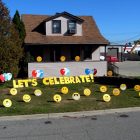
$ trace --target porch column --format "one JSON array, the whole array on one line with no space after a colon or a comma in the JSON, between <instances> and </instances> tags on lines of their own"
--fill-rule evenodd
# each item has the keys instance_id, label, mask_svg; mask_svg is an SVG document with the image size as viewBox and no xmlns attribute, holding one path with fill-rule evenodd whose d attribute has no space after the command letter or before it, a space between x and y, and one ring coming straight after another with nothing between
<instances>
[{"instance_id":1,"label":"porch column","mask_svg":"<svg viewBox=\"0 0 140 140\"><path fill-rule=\"evenodd\" d=\"M107 60L107 57L106 59L107 55L106 46L105 47L105 60Z\"/></svg>"},{"instance_id":2,"label":"porch column","mask_svg":"<svg viewBox=\"0 0 140 140\"><path fill-rule=\"evenodd\" d=\"M56 54L55 56L56 52L54 48L53 52L54 62L56 61Z\"/></svg>"}]
</instances>

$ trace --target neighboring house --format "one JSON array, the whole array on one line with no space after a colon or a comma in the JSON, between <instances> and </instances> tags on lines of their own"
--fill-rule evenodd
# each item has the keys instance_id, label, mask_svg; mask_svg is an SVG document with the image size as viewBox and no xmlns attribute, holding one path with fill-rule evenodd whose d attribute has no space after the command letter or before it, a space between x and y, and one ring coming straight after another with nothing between
<instances>
[{"instance_id":1,"label":"neighboring house","mask_svg":"<svg viewBox=\"0 0 140 140\"><path fill-rule=\"evenodd\" d=\"M92 16L76 16L66 12L61 12L63 13L56 13L56 14L52 16L44 15L22 15L22 19L25 25L26 33L26 35L24 43L25 51L30 53L35 59L39 56L43 57L43 62L56 62L60 61L60 56L64 56L66 57L66 61L70 61L70 62L75 60L75 56L80 56L80 62L87 60L94 61L100 61L100 46L102 46L106 47L109 43L101 34Z\"/></svg>"},{"instance_id":2,"label":"neighboring house","mask_svg":"<svg viewBox=\"0 0 140 140\"><path fill-rule=\"evenodd\" d=\"M122 44L118 45L112 45L114 44L106 46L106 48L105 48L101 46L100 49L100 55L105 57L106 55L106 60L110 61L109 60L109 58L113 57L111 58L113 59L114 57L116 61L123 61L124 46L126 45L120 45Z\"/></svg>"}]
</instances>

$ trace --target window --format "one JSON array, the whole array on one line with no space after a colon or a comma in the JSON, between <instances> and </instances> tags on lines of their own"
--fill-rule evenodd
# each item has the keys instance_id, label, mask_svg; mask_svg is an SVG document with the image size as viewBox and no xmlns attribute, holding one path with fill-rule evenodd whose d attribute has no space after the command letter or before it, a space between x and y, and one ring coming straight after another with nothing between
<instances>
[{"instance_id":1,"label":"window","mask_svg":"<svg viewBox=\"0 0 140 140\"><path fill-rule=\"evenodd\" d=\"M52 23L52 33L61 33L61 20L53 20Z\"/></svg>"},{"instance_id":2,"label":"window","mask_svg":"<svg viewBox=\"0 0 140 140\"><path fill-rule=\"evenodd\" d=\"M68 22L68 32L71 33L76 33L76 21L70 20Z\"/></svg>"}]
</instances>

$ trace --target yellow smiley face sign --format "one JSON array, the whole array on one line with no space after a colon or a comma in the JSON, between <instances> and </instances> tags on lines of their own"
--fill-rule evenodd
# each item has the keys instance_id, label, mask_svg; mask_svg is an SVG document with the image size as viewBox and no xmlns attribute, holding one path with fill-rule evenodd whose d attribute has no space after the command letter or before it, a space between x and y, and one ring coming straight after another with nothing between
<instances>
[{"instance_id":1,"label":"yellow smiley face sign","mask_svg":"<svg viewBox=\"0 0 140 140\"><path fill-rule=\"evenodd\" d=\"M124 90L128 89L127 88L126 84L121 84L120 87L120 89L124 91Z\"/></svg>"},{"instance_id":2,"label":"yellow smiley face sign","mask_svg":"<svg viewBox=\"0 0 140 140\"><path fill-rule=\"evenodd\" d=\"M5 99L3 102L3 106L6 107L11 107L12 105L12 101L9 99Z\"/></svg>"},{"instance_id":3,"label":"yellow smiley face sign","mask_svg":"<svg viewBox=\"0 0 140 140\"><path fill-rule=\"evenodd\" d=\"M17 89L13 88L10 89L10 94L12 95L16 95L17 93Z\"/></svg>"},{"instance_id":4,"label":"yellow smiley face sign","mask_svg":"<svg viewBox=\"0 0 140 140\"><path fill-rule=\"evenodd\" d=\"M111 77L113 74L113 72L111 70L107 72L107 76Z\"/></svg>"},{"instance_id":5,"label":"yellow smiley face sign","mask_svg":"<svg viewBox=\"0 0 140 140\"><path fill-rule=\"evenodd\" d=\"M91 94L91 90L87 88L85 89L84 90L84 95L86 96L90 96Z\"/></svg>"},{"instance_id":6,"label":"yellow smiley face sign","mask_svg":"<svg viewBox=\"0 0 140 140\"><path fill-rule=\"evenodd\" d=\"M63 62L67 59L66 58L65 56L61 56L60 59L61 62Z\"/></svg>"},{"instance_id":7,"label":"yellow smiley face sign","mask_svg":"<svg viewBox=\"0 0 140 140\"><path fill-rule=\"evenodd\" d=\"M103 99L105 102L109 102L111 100L111 96L109 94L105 94L103 95Z\"/></svg>"},{"instance_id":8,"label":"yellow smiley face sign","mask_svg":"<svg viewBox=\"0 0 140 140\"><path fill-rule=\"evenodd\" d=\"M134 88L135 91L140 91L140 85L135 85Z\"/></svg>"},{"instance_id":9,"label":"yellow smiley face sign","mask_svg":"<svg viewBox=\"0 0 140 140\"><path fill-rule=\"evenodd\" d=\"M104 93L107 92L107 86L100 86L100 92Z\"/></svg>"},{"instance_id":10,"label":"yellow smiley face sign","mask_svg":"<svg viewBox=\"0 0 140 140\"><path fill-rule=\"evenodd\" d=\"M120 95L120 90L118 88L114 88L113 91L113 95L116 96Z\"/></svg>"},{"instance_id":11,"label":"yellow smiley face sign","mask_svg":"<svg viewBox=\"0 0 140 140\"><path fill-rule=\"evenodd\" d=\"M42 61L42 57L40 56L39 56L35 59L37 59L37 62L41 62Z\"/></svg>"},{"instance_id":12,"label":"yellow smiley face sign","mask_svg":"<svg viewBox=\"0 0 140 140\"><path fill-rule=\"evenodd\" d=\"M59 94L55 94L53 97L53 100L58 103L61 102L62 98Z\"/></svg>"},{"instance_id":13,"label":"yellow smiley face sign","mask_svg":"<svg viewBox=\"0 0 140 140\"><path fill-rule=\"evenodd\" d=\"M76 56L75 59L75 61L78 61L76 62L80 61L80 56Z\"/></svg>"},{"instance_id":14,"label":"yellow smiley face sign","mask_svg":"<svg viewBox=\"0 0 140 140\"><path fill-rule=\"evenodd\" d=\"M35 96L41 96L42 95L42 91L38 89L37 88L34 92Z\"/></svg>"},{"instance_id":15,"label":"yellow smiley face sign","mask_svg":"<svg viewBox=\"0 0 140 140\"><path fill-rule=\"evenodd\" d=\"M140 96L140 91L139 93L139 98Z\"/></svg>"},{"instance_id":16,"label":"yellow smiley face sign","mask_svg":"<svg viewBox=\"0 0 140 140\"><path fill-rule=\"evenodd\" d=\"M23 97L23 101L26 102L30 102L31 100L31 96L28 94L24 94Z\"/></svg>"},{"instance_id":17,"label":"yellow smiley face sign","mask_svg":"<svg viewBox=\"0 0 140 140\"><path fill-rule=\"evenodd\" d=\"M62 87L61 89L61 93L66 94L67 94L69 90L68 89L67 87Z\"/></svg>"},{"instance_id":18,"label":"yellow smiley face sign","mask_svg":"<svg viewBox=\"0 0 140 140\"><path fill-rule=\"evenodd\" d=\"M78 93L73 93L72 96L73 100L80 100L80 94Z\"/></svg>"}]
</instances>

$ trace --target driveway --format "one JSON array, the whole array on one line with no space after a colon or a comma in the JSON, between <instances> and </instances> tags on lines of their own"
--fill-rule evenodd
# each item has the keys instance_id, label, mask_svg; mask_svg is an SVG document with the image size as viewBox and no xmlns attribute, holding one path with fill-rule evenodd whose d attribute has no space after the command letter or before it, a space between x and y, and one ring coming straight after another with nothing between
<instances>
[{"instance_id":1,"label":"driveway","mask_svg":"<svg viewBox=\"0 0 140 140\"><path fill-rule=\"evenodd\" d=\"M140 61L125 61L123 62L118 62L114 64L118 67L119 67L119 74L125 76L140 76Z\"/></svg>"}]
</instances>

